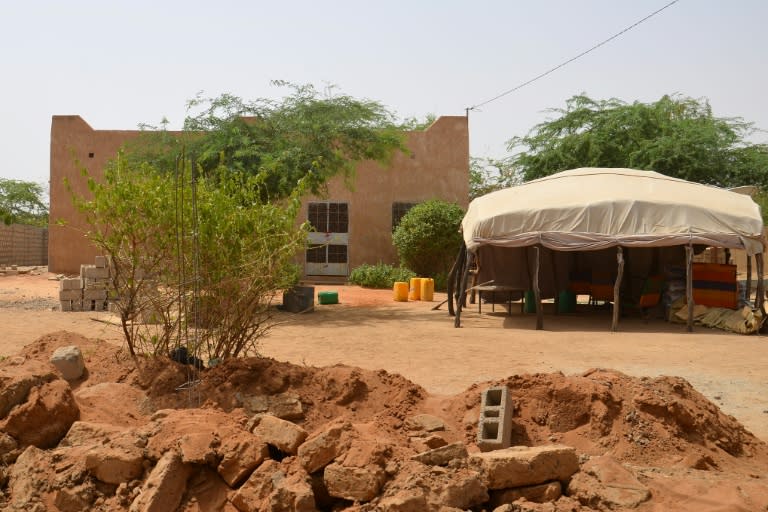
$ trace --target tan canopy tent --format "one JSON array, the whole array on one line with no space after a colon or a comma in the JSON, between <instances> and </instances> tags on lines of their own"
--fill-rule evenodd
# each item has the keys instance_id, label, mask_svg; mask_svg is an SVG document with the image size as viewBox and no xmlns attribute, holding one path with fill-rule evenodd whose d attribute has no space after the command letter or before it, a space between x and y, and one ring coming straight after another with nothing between
<instances>
[{"instance_id":1,"label":"tan canopy tent","mask_svg":"<svg viewBox=\"0 0 768 512\"><path fill-rule=\"evenodd\" d=\"M607 253L620 274L623 269L622 247L629 249L639 263L685 252L689 270L694 247L715 247L745 250L750 257L755 256L761 277L764 246L763 225L759 207L749 196L716 187L694 183L649 171L615 168L579 168L485 195L472 201L462 223L466 254L459 254L451 287L460 294L466 293L466 273L477 266L478 282L504 283L509 287L541 292L536 298L539 317L541 295L552 297L568 278L567 271L574 266L573 252L592 261L593 265L607 265ZM620 278L616 285L614 308L615 329ZM762 296L762 278L758 282L758 296ZM543 265L548 265L549 272L539 272ZM657 248L656 252L639 250Z\"/></svg>"}]
</instances>

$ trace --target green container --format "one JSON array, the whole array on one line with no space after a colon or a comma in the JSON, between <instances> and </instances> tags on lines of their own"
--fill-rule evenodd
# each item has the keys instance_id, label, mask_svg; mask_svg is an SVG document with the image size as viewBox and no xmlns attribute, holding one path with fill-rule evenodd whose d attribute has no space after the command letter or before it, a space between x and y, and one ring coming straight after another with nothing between
<instances>
[{"instance_id":1,"label":"green container","mask_svg":"<svg viewBox=\"0 0 768 512\"><path fill-rule=\"evenodd\" d=\"M576 297L575 293L569 290L564 290L559 293L558 300L558 313L572 313L575 311L576 303Z\"/></svg>"},{"instance_id":2,"label":"green container","mask_svg":"<svg viewBox=\"0 0 768 512\"><path fill-rule=\"evenodd\" d=\"M525 292L525 306L524 311L527 313L536 313L536 305L535 296L534 292L529 290Z\"/></svg>"},{"instance_id":3,"label":"green container","mask_svg":"<svg viewBox=\"0 0 768 512\"><path fill-rule=\"evenodd\" d=\"M339 302L338 297L338 291L323 291L318 293L318 300L319 304L323 305L332 304L336 304Z\"/></svg>"}]
</instances>

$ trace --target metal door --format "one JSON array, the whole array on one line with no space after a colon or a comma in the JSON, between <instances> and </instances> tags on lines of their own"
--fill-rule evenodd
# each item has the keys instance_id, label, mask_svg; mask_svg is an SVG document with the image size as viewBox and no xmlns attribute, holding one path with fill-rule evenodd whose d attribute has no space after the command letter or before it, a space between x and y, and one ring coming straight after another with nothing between
<instances>
[{"instance_id":1,"label":"metal door","mask_svg":"<svg viewBox=\"0 0 768 512\"><path fill-rule=\"evenodd\" d=\"M306 253L305 275L348 276L348 242L349 238L348 229L348 204L335 202L313 202L308 204L308 219L315 231L309 232L309 247Z\"/></svg>"}]
</instances>

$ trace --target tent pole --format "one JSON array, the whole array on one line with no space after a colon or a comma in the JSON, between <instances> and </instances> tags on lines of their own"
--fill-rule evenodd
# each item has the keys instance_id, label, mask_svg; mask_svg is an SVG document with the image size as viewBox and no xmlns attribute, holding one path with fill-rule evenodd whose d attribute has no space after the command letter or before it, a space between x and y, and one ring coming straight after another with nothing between
<instances>
[{"instance_id":1,"label":"tent pole","mask_svg":"<svg viewBox=\"0 0 768 512\"><path fill-rule=\"evenodd\" d=\"M473 256L473 253L468 253L465 259L461 282L459 290L459 298L458 298L454 325L455 329L461 327L460 316L463 308L465 304L467 284L468 278Z\"/></svg>"},{"instance_id":2,"label":"tent pole","mask_svg":"<svg viewBox=\"0 0 768 512\"><path fill-rule=\"evenodd\" d=\"M755 309L759 308L764 319L765 315L764 302L765 304L764 295L764 259L762 253L758 253L755 257L757 266L757 295L755 301Z\"/></svg>"},{"instance_id":3,"label":"tent pole","mask_svg":"<svg viewBox=\"0 0 768 512\"><path fill-rule=\"evenodd\" d=\"M536 323L536 330L543 330L543 307L541 301L541 297L539 285L540 259L541 250L540 250L539 246L535 246L535 256L533 278L534 300L535 300L537 320Z\"/></svg>"},{"instance_id":4,"label":"tent pole","mask_svg":"<svg viewBox=\"0 0 768 512\"><path fill-rule=\"evenodd\" d=\"M687 332L693 332L693 312L694 308L693 295L693 274L692 270L693 260L693 249L692 244L689 243L686 247L686 296L688 313L687 326Z\"/></svg>"},{"instance_id":5,"label":"tent pole","mask_svg":"<svg viewBox=\"0 0 768 512\"><path fill-rule=\"evenodd\" d=\"M620 246L617 247L617 277L614 286L614 299L613 308L612 329L613 333L617 331L620 311L620 295L621 285L623 277L624 265L623 248Z\"/></svg>"},{"instance_id":6,"label":"tent pole","mask_svg":"<svg viewBox=\"0 0 768 512\"><path fill-rule=\"evenodd\" d=\"M455 260L448 274L446 286L447 290L448 308L449 316L455 316L454 303L454 292L459 288L456 285L456 276L463 265L463 258L466 253L466 245L463 241Z\"/></svg>"},{"instance_id":7,"label":"tent pole","mask_svg":"<svg viewBox=\"0 0 768 512\"><path fill-rule=\"evenodd\" d=\"M752 263L752 259L750 255L747 255L746 260L746 291L745 295L747 302L751 302L752 298ZM757 307L757 303L755 301L755 307ZM757 301L757 298L754 300ZM755 258L757 259L757 255Z\"/></svg>"}]
</instances>

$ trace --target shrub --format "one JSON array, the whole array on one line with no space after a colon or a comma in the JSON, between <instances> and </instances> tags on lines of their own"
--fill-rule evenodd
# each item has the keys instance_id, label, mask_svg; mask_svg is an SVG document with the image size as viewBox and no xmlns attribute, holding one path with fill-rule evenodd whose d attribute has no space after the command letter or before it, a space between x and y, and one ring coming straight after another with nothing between
<instances>
[{"instance_id":1,"label":"shrub","mask_svg":"<svg viewBox=\"0 0 768 512\"><path fill-rule=\"evenodd\" d=\"M375 265L364 264L352 270L349 276L349 281L354 284L364 287L373 288L392 288L395 282L399 281L408 282L412 277L416 277L415 273L407 268L399 267L394 267L387 264L379 263Z\"/></svg>"},{"instance_id":2,"label":"shrub","mask_svg":"<svg viewBox=\"0 0 768 512\"><path fill-rule=\"evenodd\" d=\"M435 277L441 274L447 275L462 241L462 237L459 228L465 212L458 205L439 200L431 200L412 207L403 217L393 234L393 242L398 251L402 265L415 271L418 275Z\"/></svg>"}]
</instances>

